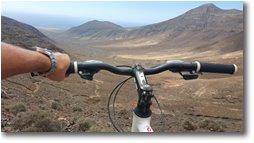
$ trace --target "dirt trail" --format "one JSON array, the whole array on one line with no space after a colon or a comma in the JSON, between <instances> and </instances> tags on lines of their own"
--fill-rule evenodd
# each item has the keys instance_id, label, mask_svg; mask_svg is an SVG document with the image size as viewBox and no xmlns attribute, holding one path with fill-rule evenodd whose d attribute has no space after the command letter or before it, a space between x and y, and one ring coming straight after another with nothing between
<instances>
[{"instance_id":1,"label":"dirt trail","mask_svg":"<svg viewBox=\"0 0 254 143\"><path fill-rule=\"evenodd\" d=\"M35 85L35 89L33 91L34 95L39 89L40 87L40 83L42 82L35 82L34 85Z\"/></svg>"},{"instance_id":2,"label":"dirt trail","mask_svg":"<svg viewBox=\"0 0 254 143\"><path fill-rule=\"evenodd\" d=\"M104 82L100 80L96 79L94 80L95 82L95 90L94 91L95 95L93 96L90 97L92 98L100 98L101 96L99 92L100 88L100 87Z\"/></svg>"}]
</instances>

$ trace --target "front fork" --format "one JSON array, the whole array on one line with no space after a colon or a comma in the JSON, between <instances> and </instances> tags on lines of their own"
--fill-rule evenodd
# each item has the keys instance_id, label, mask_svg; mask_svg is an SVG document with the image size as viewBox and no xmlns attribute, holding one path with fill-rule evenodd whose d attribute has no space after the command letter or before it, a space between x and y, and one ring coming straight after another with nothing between
<instances>
[{"instance_id":1,"label":"front fork","mask_svg":"<svg viewBox=\"0 0 254 143\"><path fill-rule=\"evenodd\" d=\"M132 127L132 132L153 132L152 127L151 129L150 123L152 112L150 109L151 104L152 104L151 100L153 97L154 96L152 92L153 91L151 87L148 83L144 74L144 70L142 66L140 65L135 65L133 69L134 69L135 80L137 88L138 96L138 100L137 107L134 109Z\"/></svg>"}]
</instances>

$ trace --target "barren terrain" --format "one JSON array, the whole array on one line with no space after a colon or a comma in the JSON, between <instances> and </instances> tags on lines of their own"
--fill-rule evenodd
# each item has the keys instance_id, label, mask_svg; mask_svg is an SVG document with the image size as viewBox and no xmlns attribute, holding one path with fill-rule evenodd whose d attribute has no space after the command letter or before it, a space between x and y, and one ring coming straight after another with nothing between
<instances>
[{"instance_id":1,"label":"barren terrain","mask_svg":"<svg viewBox=\"0 0 254 143\"><path fill-rule=\"evenodd\" d=\"M72 55L72 59L80 61L95 59L104 61L111 64L118 65L140 63L147 67L156 65L172 59L179 59L189 61L200 60L210 62L231 63L235 63L240 67L237 75L228 75L204 74L200 76L200 79L189 81L184 81L179 75L168 72L153 76L147 78L152 86L155 94L159 101L164 113L164 131L169 132L208 132L212 131L235 132L243 132L243 51L241 50L219 55L217 51L210 51L191 53L192 52L161 51L154 49L144 50L144 48L140 48L124 50L104 48L86 47L80 47L73 44L69 45L62 41L62 45L58 45ZM87 81L83 80L77 75L72 75L63 82L55 82L40 78L31 78L30 75L23 75L10 78L6 80L2 80L2 96L6 95L2 101L2 109L8 109L8 105L14 102L24 103L27 111L46 110L53 113L53 120L64 121L63 131L79 131L79 119L91 120L96 122L88 131L105 132L110 132L114 131L107 114L107 99L111 91L118 82L126 78L103 71L94 76L94 81ZM132 115L132 111L136 104L137 98L133 79L125 85L117 99L117 109L121 126L124 130L129 131L131 126ZM13 131L12 123L16 117L8 110L2 113L2 118L7 124L2 131ZM153 108L152 125L155 131L160 131L160 112L154 101ZM61 109L52 109L52 103L58 101L62 107ZM74 108L81 108L76 112Z\"/></svg>"}]
</instances>

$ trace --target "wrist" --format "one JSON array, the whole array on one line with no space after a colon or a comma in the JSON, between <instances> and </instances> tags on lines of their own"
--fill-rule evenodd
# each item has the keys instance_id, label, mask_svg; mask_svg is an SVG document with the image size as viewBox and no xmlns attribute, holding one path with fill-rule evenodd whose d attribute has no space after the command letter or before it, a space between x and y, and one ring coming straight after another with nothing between
<instances>
[{"instance_id":1,"label":"wrist","mask_svg":"<svg viewBox=\"0 0 254 143\"><path fill-rule=\"evenodd\" d=\"M36 64L37 62L38 64L37 69L33 72L36 72L43 73L49 71L51 67L51 62L49 58L49 57L41 53L37 52L35 52L37 56L35 57L38 57L37 60Z\"/></svg>"},{"instance_id":2,"label":"wrist","mask_svg":"<svg viewBox=\"0 0 254 143\"><path fill-rule=\"evenodd\" d=\"M41 48L39 47L33 47L33 51L34 50L39 53L41 58L38 58L40 64L41 65L36 72L32 72L31 75L34 76L43 76L45 77L53 73L56 69L57 63L55 54L50 50Z\"/></svg>"}]
</instances>

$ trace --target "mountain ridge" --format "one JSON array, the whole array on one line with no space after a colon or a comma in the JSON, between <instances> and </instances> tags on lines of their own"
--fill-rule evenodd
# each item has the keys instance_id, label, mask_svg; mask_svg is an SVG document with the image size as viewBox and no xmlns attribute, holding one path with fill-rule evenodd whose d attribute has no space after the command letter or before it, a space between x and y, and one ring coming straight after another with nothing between
<instances>
[{"instance_id":1,"label":"mountain ridge","mask_svg":"<svg viewBox=\"0 0 254 143\"><path fill-rule=\"evenodd\" d=\"M5 16L1 16L1 22L2 20L1 27L1 33L2 37L1 38L2 42L10 43L23 48L30 49L34 46L38 46L56 51L63 52L63 50L58 47L54 44L54 41L50 39L42 33L37 29L32 26L15 20L7 17Z\"/></svg>"},{"instance_id":2,"label":"mountain ridge","mask_svg":"<svg viewBox=\"0 0 254 143\"><path fill-rule=\"evenodd\" d=\"M188 11L183 14L171 19L157 23L143 26L134 29L128 30L122 27L109 29L103 28L102 30L101 28L85 31L84 33L80 32L83 31L81 27L75 27L78 32L77 33L73 32L71 35L79 38L86 39L98 39L96 40L105 39L111 40L126 39L141 38L158 35L167 39L170 39L170 35L178 35L182 32L202 32L211 30L215 31L220 32L230 33L230 31L236 33L243 31L243 12L236 10L224 10L217 7L214 4L210 3L209 4L205 4L193 9ZM102 23L104 21L96 21ZM225 34L230 37L230 34ZM88 23L84 23L83 26ZM68 31L71 29L67 30Z\"/></svg>"}]
</instances>

